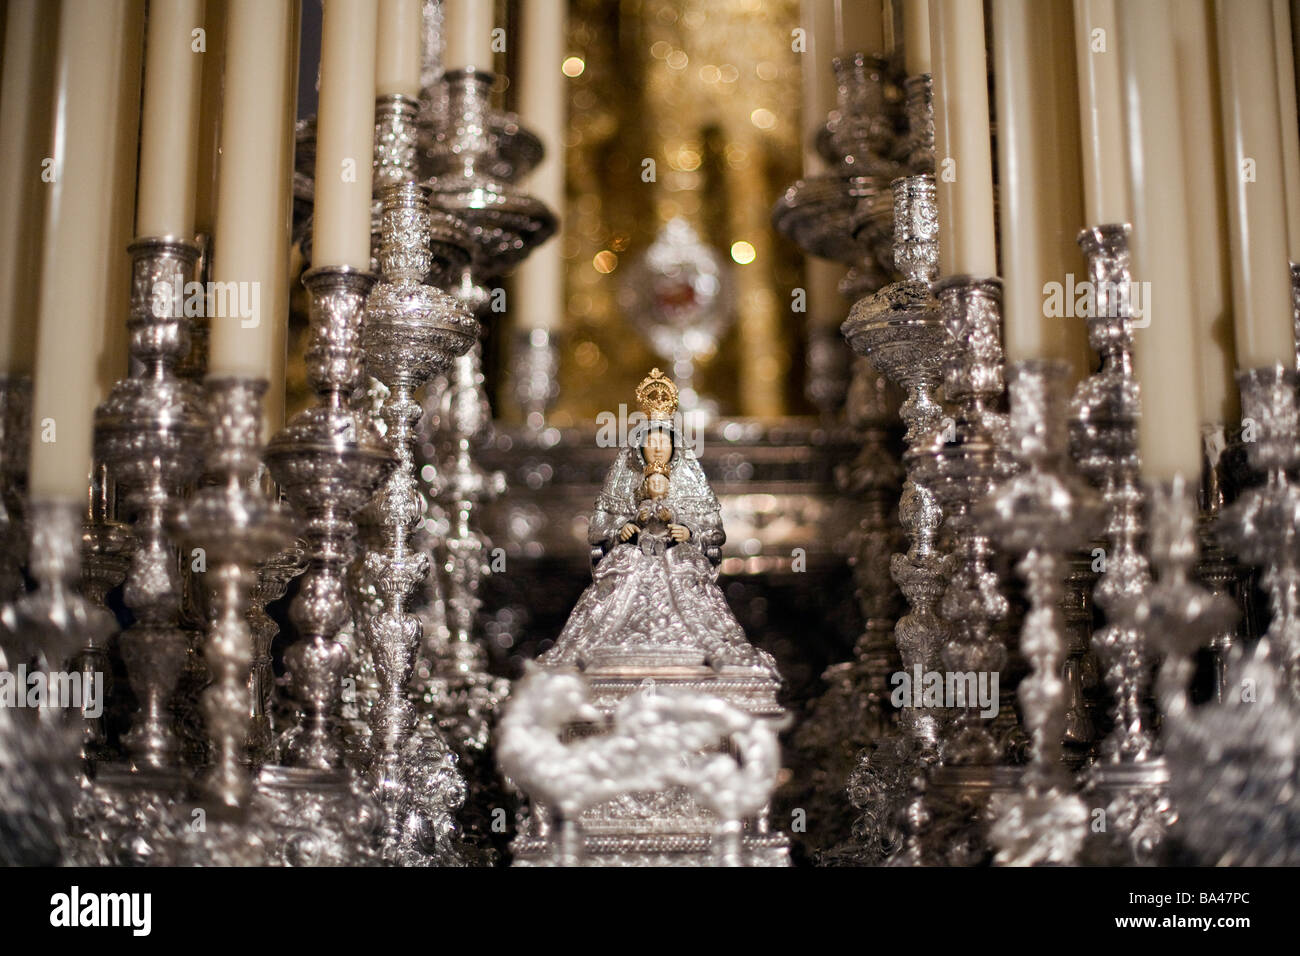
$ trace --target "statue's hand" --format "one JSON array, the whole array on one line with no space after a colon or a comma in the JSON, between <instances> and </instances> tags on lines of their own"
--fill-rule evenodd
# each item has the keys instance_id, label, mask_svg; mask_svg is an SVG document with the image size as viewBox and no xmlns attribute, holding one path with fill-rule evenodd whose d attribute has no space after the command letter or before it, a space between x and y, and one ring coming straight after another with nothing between
<instances>
[{"instance_id":1,"label":"statue's hand","mask_svg":"<svg viewBox=\"0 0 1300 956\"><path fill-rule=\"evenodd\" d=\"M690 537L690 530L686 526L674 523L668 525L670 537L676 542L686 542Z\"/></svg>"},{"instance_id":2,"label":"statue's hand","mask_svg":"<svg viewBox=\"0 0 1300 956\"><path fill-rule=\"evenodd\" d=\"M620 542L627 542L630 538L641 530L635 523L628 522L619 531L618 535Z\"/></svg>"}]
</instances>

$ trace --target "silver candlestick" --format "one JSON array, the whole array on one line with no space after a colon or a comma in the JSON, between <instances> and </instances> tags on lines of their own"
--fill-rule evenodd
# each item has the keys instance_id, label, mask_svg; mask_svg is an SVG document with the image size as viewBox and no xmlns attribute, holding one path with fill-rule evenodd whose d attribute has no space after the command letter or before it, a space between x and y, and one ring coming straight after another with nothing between
<instances>
[{"instance_id":1,"label":"silver candlestick","mask_svg":"<svg viewBox=\"0 0 1300 956\"><path fill-rule=\"evenodd\" d=\"M56 865L81 859L87 851L79 840L74 815L83 811L78 806L80 721L66 719L58 709L44 708L29 712L0 706L0 810L9 824L0 847L0 861L12 865ZM104 644L116 629L116 623L106 611L78 593L83 511L82 502L35 499L28 504L31 556L29 569L37 587L6 606L0 618L2 645L11 670L23 663L43 672L48 687L55 687L52 672L63 670L84 642ZM83 696L96 689L101 703L105 685L103 672L81 672Z\"/></svg>"},{"instance_id":2,"label":"silver candlestick","mask_svg":"<svg viewBox=\"0 0 1300 956\"><path fill-rule=\"evenodd\" d=\"M492 135L489 99L494 75L471 68L446 72L443 80L447 94L447 115L444 125L436 130L430 154L431 185L435 205L467 222L475 245L474 269L478 280L500 273L519 263L534 247L553 235L558 221L546 206L499 177L499 170L494 167L495 145Z\"/></svg>"},{"instance_id":3,"label":"silver candlestick","mask_svg":"<svg viewBox=\"0 0 1300 956\"><path fill-rule=\"evenodd\" d=\"M374 275L344 266L327 266L311 270L302 278L310 296L311 335L306 354L309 378L320 403L300 413L269 442L264 456L271 474L302 519L308 565L289 613L300 638L286 653L285 661L300 708L299 726L287 732L282 765L263 769L258 795L270 805L261 812L285 829L273 858L290 863L365 862L372 852L367 834L376 821L376 812L343 760L344 746L337 720L349 655L338 635L353 619L345 584L356 529L354 518L397 463L392 451L374 431L368 417L353 410L350 400L362 377L361 329L366 297L375 281ZM305 807L314 808L304 820Z\"/></svg>"},{"instance_id":4,"label":"silver candlestick","mask_svg":"<svg viewBox=\"0 0 1300 956\"><path fill-rule=\"evenodd\" d=\"M1080 382L1071 405L1073 454L1081 472L1100 487L1105 514L1103 534L1104 568L1092 597L1106 615L1106 625L1093 635L1093 647L1103 663L1105 680L1112 693L1113 730L1101 744L1100 762L1090 772L1089 791L1105 805L1110 847L1099 852L1102 859L1112 855L1140 862L1150 861L1159 850L1175 814L1168 793L1168 767L1159 756L1146 702L1151 664L1147 642L1140 629L1128 623L1123 609L1133 606L1150 586L1149 564L1140 547L1143 529L1137 434L1140 393L1132 365L1131 281L1128 224L1107 224L1084 229L1079 238L1095 293L1095 313L1087 318L1090 343L1101 359L1099 371Z\"/></svg>"},{"instance_id":5,"label":"silver candlestick","mask_svg":"<svg viewBox=\"0 0 1300 956\"><path fill-rule=\"evenodd\" d=\"M547 412L559 394L558 376L560 356L556 332L542 328L519 330L512 353L511 372L514 398L524 412L526 424L535 431L544 428Z\"/></svg>"},{"instance_id":6,"label":"silver candlestick","mask_svg":"<svg viewBox=\"0 0 1300 956\"><path fill-rule=\"evenodd\" d=\"M257 566L287 546L292 539L290 521L259 489L261 407L266 381L241 378L215 378L207 383L212 430L205 473L211 482L200 489L174 523L175 536L188 548L203 549L205 557L204 583L208 592L209 628L203 652L213 683L203 692L201 705L212 747L211 762L201 786L208 806L218 812L243 812L251 792L251 781L244 765L246 743L250 730L249 687L254 646L247 617L252 595L257 586Z\"/></svg>"},{"instance_id":7,"label":"silver candlestick","mask_svg":"<svg viewBox=\"0 0 1300 956\"><path fill-rule=\"evenodd\" d=\"M423 410L412 394L478 340L479 324L446 293L422 283L432 264L429 249L428 188L414 183L400 183L383 188L383 243L380 254L385 278L370 294L363 341L369 370L390 389L381 414L388 427L386 436L399 461L374 502L382 516L384 549L366 552L363 569L378 597L378 612L365 618L364 629L379 680L380 696L371 714L371 781L385 814L383 857L394 862L428 861L419 842L422 834L409 831L408 822L417 812L417 776L428 739L411 737L416 715L407 695L422 630L419 619L407 610L407 604L429 571L428 554L412 547L412 533L424 514L424 502L417 483L414 454L415 428ZM426 821L426 825L447 829L449 821ZM444 750L433 757L440 768Z\"/></svg>"},{"instance_id":8,"label":"silver candlestick","mask_svg":"<svg viewBox=\"0 0 1300 956\"><path fill-rule=\"evenodd\" d=\"M1300 856L1294 836L1297 824L1295 793L1300 754L1300 707L1268 640L1230 658L1227 671L1234 692L1200 706L1193 705L1187 685L1196 670L1195 653L1214 635L1229 627L1238 610L1225 595L1209 593L1190 581L1189 569L1195 560L1197 519L1188 490L1178 487L1151 490L1152 561L1161 574L1138 610L1166 654L1155 688L1163 715L1162 736L1171 771L1171 787L1185 816L1181 831L1184 846L1203 864L1223 866L1297 865ZM1244 518L1235 530L1244 529L1252 517L1296 521L1295 498L1265 486L1259 495L1244 496L1239 508L1225 523ZM1273 405L1294 423L1295 398L1288 386L1286 396L1266 387L1251 397ZM1295 453L1275 445L1273 451L1286 458Z\"/></svg>"},{"instance_id":9,"label":"silver candlestick","mask_svg":"<svg viewBox=\"0 0 1300 956\"><path fill-rule=\"evenodd\" d=\"M135 623L120 637L122 652L139 706L136 722L125 741L134 766L143 773L175 774L178 742L168 704L187 658L190 641L181 624L183 589L177 554L166 534L166 521L181 491L198 476L207 429L201 392L196 385L175 375L176 364L189 352L190 321L183 314L183 300L173 293L191 279L199 248L189 241L167 238L145 238L131 243L132 279L129 327L133 376L120 381L96 412L95 441L97 459L104 462L126 505L137 541L125 587L124 600L135 616Z\"/></svg>"},{"instance_id":10,"label":"silver candlestick","mask_svg":"<svg viewBox=\"0 0 1300 956\"><path fill-rule=\"evenodd\" d=\"M900 518L910 541L907 553L893 555L892 572L911 609L895 623L895 635L905 671L932 669L948 629L936 612L943 589L945 558L938 545L943 512L921 469L921 453L941 426L944 410L932 395L942 378L942 359L952 342L929 286L937 271L937 217L933 176L919 175L895 180L895 262L904 279L855 304L841 331L854 349L907 391L899 413L906 426L903 462L907 473L900 502ZM905 801L915 801L911 816L924 815L919 793L909 791L909 783L918 768L930 765L938 758L939 714L931 709L905 708L900 716L904 734L864 758L850 785L851 800L865 813L858 825L868 847L886 856L900 847L899 814Z\"/></svg>"},{"instance_id":11,"label":"silver candlestick","mask_svg":"<svg viewBox=\"0 0 1300 956\"><path fill-rule=\"evenodd\" d=\"M1300 459L1296 444L1300 436L1300 417L1296 397L1296 372L1279 366L1250 369L1237 374L1241 394L1244 432L1254 438L1245 442L1250 465L1264 474L1264 484L1244 491L1236 503L1225 510L1218 530L1244 560L1263 568L1260 580L1269 597L1272 618L1267 631L1260 637L1291 691L1300 695L1300 565L1296 550L1300 540L1300 494L1289 474Z\"/></svg>"},{"instance_id":12,"label":"silver candlestick","mask_svg":"<svg viewBox=\"0 0 1300 956\"><path fill-rule=\"evenodd\" d=\"M998 795L989 808L995 819L989 838L997 850L995 862L1005 865L1074 864L1086 836L1087 811L1082 801L1070 791L1073 783L1064 769L1062 741L1066 722L1066 686L1061 676L1065 647L1061 609L1067 550L1086 538L1101 509L1093 490L1072 475L1067 465L1066 392L1067 365L1061 362L1028 360L1008 367L1012 455L1023 470L998 485L993 494L975 506L974 515L1008 551L1023 555L1016 567L1025 582L1029 605L1020 638L1021 649L1032 670L1017 690L1032 743L1031 762L1024 776L1024 792Z\"/></svg>"}]
</instances>

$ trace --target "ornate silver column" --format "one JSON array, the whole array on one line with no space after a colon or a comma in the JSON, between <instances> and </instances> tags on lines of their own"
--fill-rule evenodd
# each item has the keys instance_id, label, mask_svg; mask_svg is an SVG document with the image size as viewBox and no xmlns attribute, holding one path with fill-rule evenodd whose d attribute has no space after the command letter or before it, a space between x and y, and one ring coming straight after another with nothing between
<instances>
[{"instance_id":1,"label":"ornate silver column","mask_svg":"<svg viewBox=\"0 0 1300 956\"><path fill-rule=\"evenodd\" d=\"M420 620L408 611L408 602L429 572L429 555L413 545L413 535L426 507L415 476L414 429L424 411L412 394L478 340L479 324L444 292L422 283L431 266L428 187L402 182L380 190L383 204L381 260L385 279L370 293L364 339L368 370L390 390L381 412L387 427L387 440L399 461L374 502L382 523L383 550L368 550L363 559L364 574L377 597L377 611L364 619L363 628L376 668L381 693L372 713L370 782L384 811L383 856L391 862L431 862L420 832L410 830L410 821L424 814L423 825L443 832L433 845L446 844L455 825L446 806L424 807L421 777L439 795L449 785L440 779L449 773L463 789L437 737L412 737L416 713L407 695L422 632Z\"/></svg>"},{"instance_id":2,"label":"ornate silver column","mask_svg":"<svg viewBox=\"0 0 1300 956\"><path fill-rule=\"evenodd\" d=\"M903 463L907 473L898 512L909 542L908 551L892 556L891 570L911 609L895 624L895 635L905 672L932 670L948 629L936 612L945 576L945 557L938 545L943 513L921 466L921 455L941 426L944 410L932 395L942 378L943 356L953 345L929 286L937 271L937 216L933 177L927 174L900 178L894 182L895 263L905 278L856 303L841 331L852 347L907 392L899 413L905 425ZM849 787L850 800L863 813L857 825L866 850L878 858L893 856L902 846L900 811L909 800L913 802L911 818L925 816L919 793L909 786L914 774L938 760L940 714L932 710L906 707L899 716L903 735L889 738L862 759ZM912 840L908 857L915 857L920 848Z\"/></svg>"}]
</instances>

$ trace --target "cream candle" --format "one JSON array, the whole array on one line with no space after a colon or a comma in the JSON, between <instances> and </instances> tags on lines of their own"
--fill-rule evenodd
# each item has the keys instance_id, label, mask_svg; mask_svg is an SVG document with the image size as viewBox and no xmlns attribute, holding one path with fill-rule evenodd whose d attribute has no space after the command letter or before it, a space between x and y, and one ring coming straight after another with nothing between
<instances>
[{"instance_id":1,"label":"cream candle","mask_svg":"<svg viewBox=\"0 0 1300 956\"><path fill-rule=\"evenodd\" d=\"M349 266L366 271L370 266L370 233L374 121L377 0L329 0L324 7L322 34L312 255L314 266Z\"/></svg>"},{"instance_id":2,"label":"cream candle","mask_svg":"<svg viewBox=\"0 0 1300 956\"><path fill-rule=\"evenodd\" d=\"M140 153L140 185L136 227L140 236L193 238L198 144L198 122L202 53L194 51L194 30L204 27L204 0L174 0L150 5L147 23L146 55Z\"/></svg>"},{"instance_id":3,"label":"cream candle","mask_svg":"<svg viewBox=\"0 0 1300 956\"><path fill-rule=\"evenodd\" d=\"M56 55L56 96L52 150L54 179L48 186L38 310L39 326L35 363L29 489L32 499L85 501L90 470L98 349L69 346L98 338L86 332L101 327L106 313L113 202L112 164L104 161L115 149L114 91L121 90L128 53L130 17L141 6L126 0L67 0L62 4Z\"/></svg>"},{"instance_id":4,"label":"cream candle","mask_svg":"<svg viewBox=\"0 0 1300 956\"><path fill-rule=\"evenodd\" d=\"M944 275L965 274L990 277L997 274L987 72L984 39L983 6L981 0L930 0L930 17L934 94L936 169L936 196L939 212L940 274Z\"/></svg>"},{"instance_id":5,"label":"cream candle","mask_svg":"<svg viewBox=\"0 0 1300 956\"><path fill-rule=\"evenodd\" d=\"M1199 376L1190 269L1189 227L1181 118L1178 106L1178 73L1173 30L1173 12L1167 0L1150 0L1119 7L1126 128L1130 150L1129 175L1133 207L1132 270L1143 300L1143 312L1134 330L1134 356L1142 403L1139 425L1139 447L1144 476L1167 481L1181 474L1186 480L1198 480L1201 469L1200 417L1197 399Z\"/></svg>"},{"instance_id":6,"label":"cream candle","mask_svg":"<svg viewBox=\"0 0 1300 956\"><path fill-rule=\"evenodd\" d=\"M1072 102L1075 94L1073 69L1062 69L1061 59L1068 63L1072 44L1072 15L1069 0L993 0L993 58L997 92L1000 229L1002 255L1004 351L1008 362L1029 359L1055 359L1068 363L1076 378L1085 372L1085 325L1064 308L1048 308L1054 288L1058 305L1062 304L1068 273L1077 272L1078 252L1076 237L1084 225L1079 166L1079 123Z\"/></svg>"},{"instance_id":7,"label":"cream candle","mask_svg":"<svg viewBox=\"0 0 1300 956\"><path fill-rule=\"evenodd\" d=\"M289 235L285 215L285 189L292 172L293 157L286 150L284 127L290 112L293 91L288 66L297 39L293 32L296 17L292 0L229 0L227 68L229 77L222 113L223 143L218 172L218 208L211 278L215 292L209 299L210 342L208 372L209 376L266 379L273 391L283 391L282 355L288 318L287 268L281 262L288 254Z\"/></svg>"},{"instance_id":8,"label":"cream candle","mask_svg":"<svg viewBox=\"0 0 1300 956\"><path fill-rule=\"evenodd\" d=\"M46 188L41 176L42 160L48 155L52 104L53 56L57 9L42 0L11 0L5 17L2 71L0 75L0 208L8 211L0 220L0 376L31 374L34 354L37 307L35 281L40 269L40 241Z\"/></svg>"},{"instance_id":9,"label":"cream candle","mask_svg":"<svg viewBox=\"0 0 1300 956\"><path fill-rule=\"evenodd\" d=\"M931 54L928 0L903 0L903 39L905 72L910 76L931 73Z\"/></svg>"},{"instance_id":10,"label":"cream candle","mask_svg":"<svg viewBox=\"0 0 1300 956\"><path fill-rule=\"evenodd\" d=\"M1208 425L1236 421L1239 415L1237 387L1234 380L1235 358L1229 291L1227 248L1227 212L1222 149L1216 147L1222 140L1222 126L1218 95L1218 61L1213 21L1212 0L1191 0L1183 5L1173 22L1179 71L1179 105L1182 113L1187 205L1191 262L1192 304L1200 358L1202 419Z\"/></svg>"},{"instance_id":11,"label":"cream candle","mask_svg":"<svg viewBox=\"0 0 1300 956\"><path fill-rule=\"evenodd\" d=\"M200 94L195 211L195 234L212 236L216 212L216 185L224 78L228 0L205 0L205 51L202 55L201 87Z\"/></svg>"},{"instance_id":12,"label":"cream candle","mask_svg":"<svg viewBox=\"0 0 1300 956\"><path fill-rule=\"evenodd\" d=\"M801 59L803 130L803 170L805 176L821 172L825 165L815 147L817 131L826 124L830 112L837 107L837 93L835 77L831 64L834 54L834 38L835 0L801 0L800 23L805 32L805 46Z\"/></svg>"},{"instance_id":13,"label":"cream candle","mask_svg":"<svg viewBox=\"0 0 1300 956\"><path fill-rule=\"evenodd\" d=\"M445 42L444 69L448 71L472 68L490 72L494 70L492 43L492 37L494 6L492 0L444 0L443 23Z\"/></svg>"},{"instance_id":14,"label":"cream candle","mask_svg":"<svg viewBox=\"0 0 1300 956\"><path fill-rule=\"evenodd\" d=\"M1284 165L1288 243L1288 255L1291 262L1300 262L1300 120L1297 115L1297 99L1291 16L1288 0L1273 0L1274 30L1281 123L1281 133Z\"/></svg>"},{"instance_id":15,"label":"cream candle","mask_svg":"<svg viewBox=\"0 0 1300 956\"><path fill-rule=\"evenodd\" d=\"M558 213L562 223L565 195L564 142L567 117L567 81L561 69L565 53L567 14L567 0L535 0L523 7L521 28L523 36L522 69L519 103L521 117L542 140L546 155L531 177L530 192ZM564 272L561 243L558 238L543 245L519 266L516 289L525 310L523 314L528 328L558 329L565 313Z\"/></svg>"},{"instance_id":16,"label":"cream candle","mask_svg":"<svg viewBox=\"0 0 1300 956\"><path fill-rule=\"evenodd\" d=\"M115 143L111 154L105 158L113 191L109 247L108 286L98 345L97 404L105 400L116 383L129 374L129 332L132 262L129 246L136 233L135 229L138 193L138 161L141 126L141 100L145 34L145 0L132 0L127 9L127 22L121 85L106 98L105 109L116 118L114 126Z\"/></svg>"},{"instance_id":17,"label":"cream candle","mask_svg":"<svg viewBox=\"0 0 1300 956\"><path fill-rule=\"evenodd\" d=\"M301 265L296 246L289 244L293 231L293 184L299 75L302 5L295 0L291 4L292 21L285 65L287 98L281 125L283 163L281 171L277 204L284 241L281 245L274 263L276 270L271 281L272 295L269 300L266 313L275 335L271 348L267 390L263 402L263 441L281 429L285 423L287 344L290 308L293 279Z\"/></svg>"},{"instance_id":18,"label":"cream candle","mask_svg":"<svg viewBox=\"0 0 1300 956\"><path fill-rule=\"evenodd\" d=\"M1238 366L1250 368L1281 364L1294 368L1294 341L1285 213L1286 207L1273 31L1273 15L1270 0L1237 0L1230 5L1216 1L1217 42L1223 119L1234 326Z\"/></svg>"},{"instance_id":19,"label":"cream candle","mask_svg":"<svg viewBox=\"0 0 1300 956\"><path fill-rule=\"evenodd\" d=\"M1079 94L1079 110L1083 143L1082 162L1086 218L1088 225L1127 223L1131 216L1123 132L1124 126L1115 0L1074 0L1076 58Z\"/></svg>"},{"instance_id":20,"label":"cream candle","mask_svg":"<svg viewBox=\"0 0 1300 956\"><path fill-rule=\"evenodd\" d=\"M884 12L882 0L835 0L836 54L855 52L878 54L885 52L884 37Z\"/></svg>"},{"instance_id":21,"label":"cream candle","mask_svg":"<svg viewBox=\"0 0 1300 956\"><path fill-rule=\"evenodd\" d=\"M422 0L380 0L377 29L376 96L399 94L415 100L419 98L422 44L424 39L422 9Z\"/></svg>"}]
</instances>

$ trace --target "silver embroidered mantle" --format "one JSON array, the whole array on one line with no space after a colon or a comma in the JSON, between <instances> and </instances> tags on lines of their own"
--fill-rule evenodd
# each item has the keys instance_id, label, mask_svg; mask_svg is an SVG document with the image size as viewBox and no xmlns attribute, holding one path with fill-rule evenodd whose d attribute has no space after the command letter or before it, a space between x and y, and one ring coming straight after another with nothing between
<instances>
[{"instance_id":1,"label":"silver embroidered mantle","mask_svg":"<svg viewBox=\"0 0 1300 956\"><path fill-rule=\"evenodd\" d=\"M774 661L766 652L751 646L716 583L716 566L725 537L718 501L692 452L676 447L670 463L670 493L659 502L672 512L674 522L689 528L689 540L671 545L661 531L649 525L627 543L617 537L625 524L637 522L642 466L637 448L625 448L610 468L590 524L589 535L594 563L593 582L582 595L556 643L540 660L547 665L576 665L580 667L706 665L718 671L738 667L760 669L779 681Z\"/></svg>"}]
</instances>

